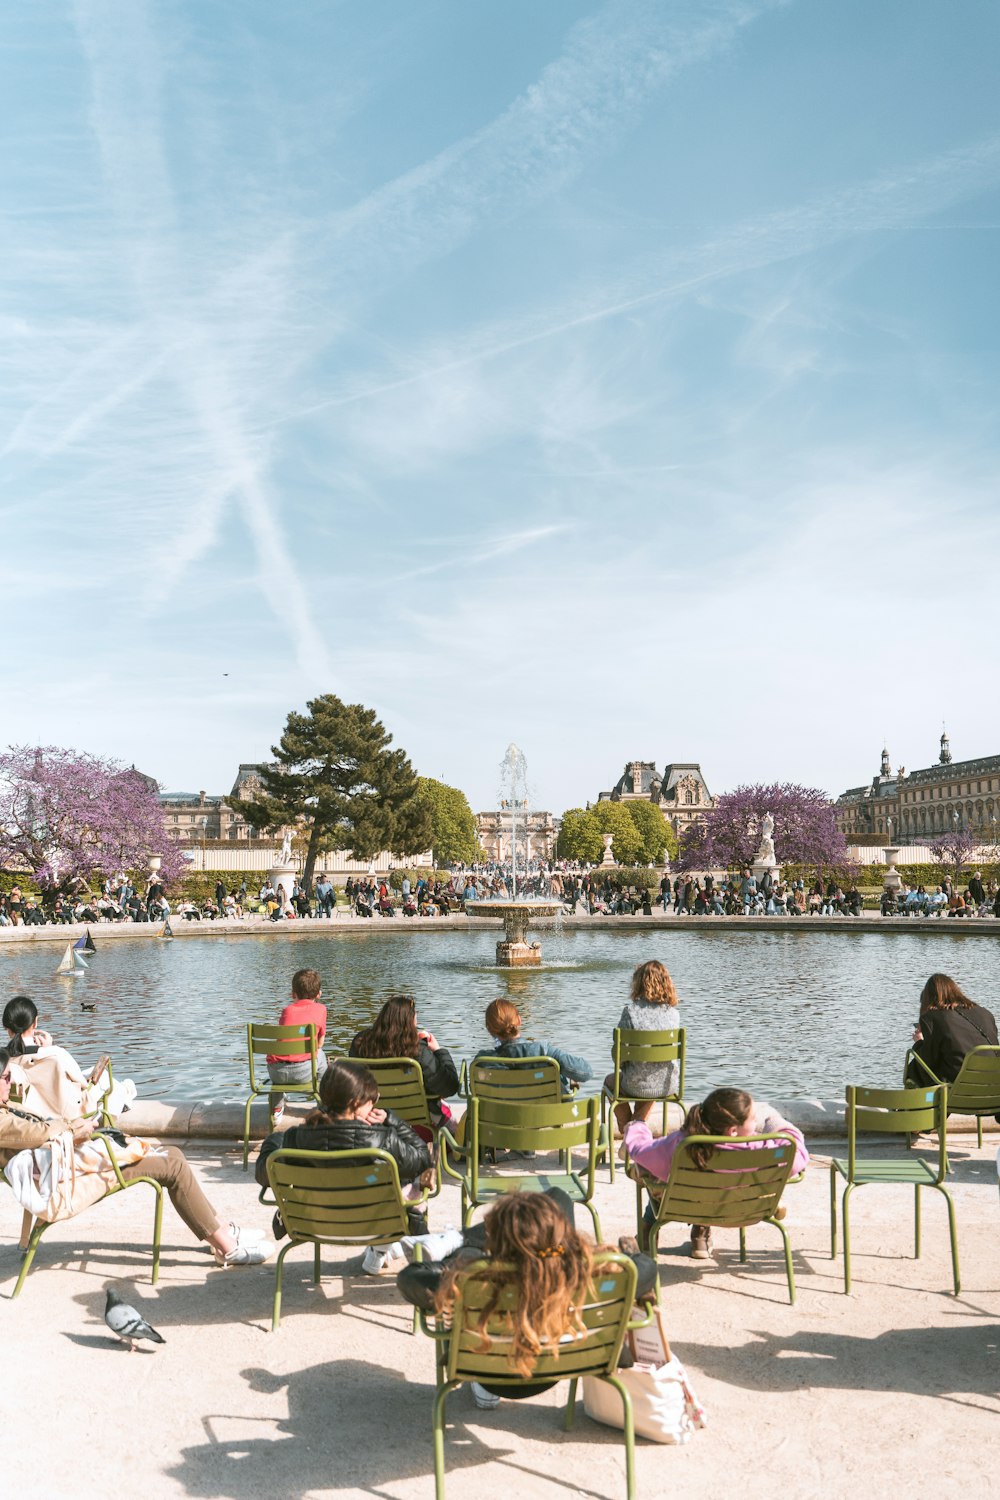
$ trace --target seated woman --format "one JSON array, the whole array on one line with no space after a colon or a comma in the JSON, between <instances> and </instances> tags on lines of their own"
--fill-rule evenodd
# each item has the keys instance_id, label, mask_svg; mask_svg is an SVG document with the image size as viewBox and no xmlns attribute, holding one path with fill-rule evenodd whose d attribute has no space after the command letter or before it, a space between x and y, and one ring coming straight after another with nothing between
<instances>
[{"instance_id":1,"label":"seated woman","mask_svg":"<svg viewBox=\"0 0 1000 1500\"><path fill-rule=\"evenodd\" d=\"M992 1013L966 996L955 980L942 973L933 973L921 991L919 1022L913 1033L912 1051L925 1062L939 1080L950 1084L956 1079L967 1054L979 1045L999 1046L996 1020ZM928 1075L918 1064L911 1061L907 1071L907 1084L917 1086L928 1083Z\"/></svg>"},{"instance_id":2,"label":"seated woman","mask_svg":"<svg viewBox=\"0 0 1000 1500\"><path fill-rule=\"evenodd\" d=\"M358 1058L412 1058L419 1063L430 1108L432 1125L439 1126L446 1117L439 1101L457 1092L459 1083L457 1070L450 1051L439 1044L432 1032L417 1029L416 1002L413 996L399 995L391 997L382 1006L374 1022L355 1036L349 1048L350 1056Z\"/></svg>"},{"instance_id":3,"label":"seated woman","mask_svg":"<svg viewBox=\"0 0 1000 1500\"><path fill-rule=\"evenodd\" d=\"M312 1112L303 1124L269 1135L262 1144L255 1168L256 1181L262 1186L268 1186L267 1160L276 1150L344 1151L368 1148L385 1151L396 1161L401 1186L412 1184L433 1168L430 1149L413 1128L390 1111L378 1108L379 1089L374 1075L359 1063L331 1060L319 1084L322 1108ZM393 1244L386 1249L371 1246L366 1250L362 1268L369 1274L377 1274L402 1252ZM426 1214L412 1209L408 1214L411 1234L426 1232ZM282 1236L285 1232L276 1214L275 1230Z\"/></svg>"},{"instance_id":4,"label":"seated woman","mask_svg":"<svg viewBox=\"0 0 1000 1500\"><path fill-rule=\"evenodd\" d=\"M38 1010L28 996L14 996L4 1009L2 1021L8 1036L7 1047L15 1073L15 1086L27 1109L43 1117L56 1116L71 1118L96 1112L101 1104L113 1118L134 1101L137 1089L131 1079L119 1079L109 1093L106 1055L87 1078L70 1052L54 1044L50 1034L38 1028Z\"/></svg>"},{"instance_id":5,"label":"seated woman","mask_svg":"<svg viewBox=\"0 0 1000 1500\"><path fill-rule=\"evenodd\" d=\"M178 1215L197 1238L210 1244L218 1264L228 1268L262 1264L274 1250L272 1241L222 1220L207 1200L180 1149L172 1146L159 1146L150 1152L143 1143L133 1143L123 1136L126 1148L141 1144L144 1148L138 1159L120 1168L123 1179L150 1177L164 1186ZM99 1130L94 1118L44 1117L10 1104L12 1078L10 1051L0 1048L0 1166L6 1168L19 1153L41 1149L69 1133L76 1148L84 1148ZM104 1178L109 1188L115 1180ZM34 1206L29 1210L38 1216L39 1210Z\"/></svg>"},{"instance_id":6,"label":"seated woman","mask_svg":"<svg viewBox=\"0 0 1000 1500\"><path fill-rule=\"evenodd\" d=\"M676 1031L678 1026L678 997L671 977L662 962L651 960L639 965L633 972L628 1000L618 1021L619 1029L654 1032ZM620 1135L633 1120L647 1120L657 1099L676 1090L679 1064L675 1063L627 1063L621 1071L620 1086L625 1094L645 1096L650 1102L632 1103L622 1100L614 1106L614 1113ZM614 1085L614 1076L610 1073L603 1082L610 1091Z\"/></svg>"},{"instance_id":7,"label":"seated woman","mask_svg":"<svg viewBox=\"0 0 1000 1500\"><path fill-rule=\"evenodd\" d=\"M497 1043L493 1050L479 1052L476 1058L515 1058L545 1056L553 1058L559 1065L563 1093L570 1093L575 1086L590 1079L593 1071L586 1060L548 1042L520 1038L522 1022L518 1009L512 1002L499 998L490 1004L485 1013L486 1028Z\"/></svg>"},{"instance_id":8,"label":"seated woman","mask_svg":"<svg viewBox=\"0 0 1000 1500\"><path fill-rule=\"evenodd\" d=\"M630 1158L642 1171L664 1182L668 1180L676 1149L690 1135L731 1136L735 1147L745 1137L779 1132L789 1134L797 1144L792 1169L792 1176L803 1170L810 1160L801 1131L764 1102L755 1102L749 1093L731 1087L714 1090L701 1104L688 1109L682 1128L664 1137L654 1138L644 1121L635 1121L625 1130L625 1144ZM708 1259L712 1254L711 1226L691 1224L691 1258ZM708 1148L692 1148L691 1157L697 1167L705 1168L708 1158ZM654 1223L655 1215L652 1194L643 1218L647 1225Z\"/></svg>"},{"instance_id":9,"label":"seated woman","mask_svg":"<svg viewBox=\"0 0 1000 1500\"><path fill-rule=\"evenodd\" d=\"M402 1296L413 1305L449 1316L457 1290L470 1265L485 1259L504 1263L506 1270L488 1272L494 1290L484 1309L482 1320L484 1324L507 1286L518 1287L518 1301L512 1315L512 1341L508 1356L511 1372L528 1377L540 1353L554 1353L581 1328L577 1307L584 1300L591 1279L593 1248L574 1228L572 1202L557 1188L544 1193L514 1192L497 1200L480 1223L463 1232L463 1246L442 1261L414 1263L402 1270L396 1281ZM501 1398L522 1399L548 1390L556 1382L544 1380L513 1387L471 1384L474 1400L481 1409L496 1408ZM627 1239L620 1246L637 1267L637 1299L643 1300L655 1294L657 1272L655 1263ZM621 1364L632 1362L627 1352Z\"/></svg>"}]
</instances>

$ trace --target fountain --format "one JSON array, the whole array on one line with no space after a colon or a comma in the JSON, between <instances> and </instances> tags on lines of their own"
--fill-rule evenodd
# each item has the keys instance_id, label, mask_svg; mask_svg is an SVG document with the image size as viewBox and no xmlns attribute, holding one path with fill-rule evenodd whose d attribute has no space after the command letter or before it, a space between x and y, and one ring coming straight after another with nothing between
<instances>
[{"instance_id":1,"label":"fountain","mask_svg":"<svg viewBox=\"0 0 1000 1500\"><path fill-rule=\"evenodd\" d=\"M498 916L504 921L505 938L496 944L496 965L505 968L536 966L542 961L540 944L527 942L528 925L532 917L556 915L563 908L560 901L529 897L517 897L517 823L520 815L527 826L528 806L526 761L522 751L514 744L509 744L501 766L501 783L499 797L501 820L506 812L510 817L510 842L511 862L510 897L483 900L473 903L472 914L479 916Z\"/></svg>"}]
</instances>

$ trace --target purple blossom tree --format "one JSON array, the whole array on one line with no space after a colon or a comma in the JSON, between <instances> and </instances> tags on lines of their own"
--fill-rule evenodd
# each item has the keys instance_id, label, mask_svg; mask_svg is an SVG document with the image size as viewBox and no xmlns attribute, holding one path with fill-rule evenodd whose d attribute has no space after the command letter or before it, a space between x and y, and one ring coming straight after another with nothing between
<instances>
[{"instance_id":1,"label":"purple blossom tree","mask_svg":"<svg viewBox=\"0 0 1000 1500\"><path fill-rule=\"evenodd\" d=\"M45 888L88 879L92 874L145 873L151 855L161 855L160 878L168 884L185 870L184 858L167 832L154 783L133 768L125 769L114 761L53 746L12 746L0 756L0 865L26 870Z\"/></svg>"},{"instance_id":2,"label":"purple blossom tree","mask_svg":"<svg viewBox=\"0 0 1000 1500\"><path fill-rule=\"evenodd\" d=\"M735 869L752 864L760 844L762 819L768 811L774 819L773 841L778 864L807 864L828 867L842 866L847 860L846 841L836 824L834 805L822 790L786 784L741 786L719 797L714 809L688 828L680 844L679 861L682 870Z\"/></svg>"},{"instance_id":3,"label":"purple blossom tree","mask_svg":"<svg viewBox=\"0 0 1000 1500\"><path fill-rule=\"evenodd\" d=\"M953 876L957 880L963 868L973 857L979 845L979 841L969 828L957 825L950 831L940 834L929 842L928 846L935 859L940 863L951 867Z\"/></svg>"}]
</instances>

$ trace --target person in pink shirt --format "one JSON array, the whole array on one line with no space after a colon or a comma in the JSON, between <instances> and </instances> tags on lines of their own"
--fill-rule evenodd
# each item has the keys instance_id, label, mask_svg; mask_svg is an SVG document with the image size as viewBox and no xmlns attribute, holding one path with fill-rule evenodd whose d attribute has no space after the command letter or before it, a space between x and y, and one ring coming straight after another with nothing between
<instances>
[{"instance_id":1,"label":"person in pink shirt","mask_svg":"<svg viewBox=\"0 0 1000 1500\"><path fill-rule=\"evenodd\" d=\"M754 1101L750 1094L740 1089L722 1088L711 1092L704 1101L688 1110L682 1127L666 1136L654 1137L645 1121L636 1120L626 1127L624 1141L630 1159L651 1176L666 1182L678 1146L687 1136L732 1136L734 1145L742 1143L744 1137L780 1132L791 1136L796 1146L791 1175L801 1172L808 1163L809 1157L801 1131L785 1119L767 1103ZM710 1259L712 1251L710 1226L691 1224L691 1258ZM693 1148L689 1156L699 1168L706 1164L709 1151L704 1148L704 1159L699 1160L699 1148ZM645 1210L645 1223L652 1224L655 1214L651 1202ZM749 1142L750 1148L759 1148L767 1142Z\"/></svg>"},{"instance_id":2,"label":"person in pink shirt","mask_svg":"<svg viewBox=\"0 0 1000 1500\"><path fill-rule=\"evenodd\" d=\"M279 1022L281 1026L314 1024L316 1028L317 1050L317 1081L326 1069L327 1061L322 1049L327 1027L327 1008L321 1002L323 981L314 969L301 969L293 975L291 987L292 999L282 1010ZM266 1061L270 1080L276 1084L309 1083L312 1077L309 1053L305 1051L300 1054L279 1057L268 1055ZM279 1124L284 1112L285 1094L271 1093L271 1106L275 1127Z\"/></svg>"}]
</instances>

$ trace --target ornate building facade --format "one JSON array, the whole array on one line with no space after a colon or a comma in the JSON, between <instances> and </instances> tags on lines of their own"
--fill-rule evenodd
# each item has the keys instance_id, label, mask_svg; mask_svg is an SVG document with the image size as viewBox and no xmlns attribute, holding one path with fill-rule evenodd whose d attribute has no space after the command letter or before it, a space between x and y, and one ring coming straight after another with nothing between
<instances>
[{"instance_id":1,"label":"ornate building facade","mask_svg":"<svg viewBox=\"0 0 1000 1500\"><path fill-rule=\"evenodd\" d=\"M687 828L715 806L715 801L710 793L698 763L667 763L661 777L654 762L635 761L627 764L621 777L611 790L600 793L598 801L649 800L659 807L679 838Z\"/></svg>"},{"instance_id":2,"label":"ornate building facade","mask_svg":"<svg viewBox=\"0 0 1000 1500\"><path fill-rule=\"evenodd\" d=\"M229 804L225 796L209 796L203 790L196 793L161 793L160 800L166 826L171 837L181 843L200 844L207 841L239 842L256 840L257 834ZM260 788L261 764L241 763L229 797L247 797Z\"/></svg>"},{"instance_id":3,"label":"ornate building facade","mask_svg":"<svg viewBox=\"0 0 1000 1500\"><path fill-rule=\"evenodd\" d=\"M888 750L883 748L880 771L869 784L846 790L836 801L837 822L849 841L884 834L887 843L923 842L959 828L975 834L984 844L997 844L1000 833L1000 755L953 763L948 735L942 732L937 763L908 773L903 767L892 773Z\"/></svg>"},{"instance_id":4,"label":"ornate building facade","mask_svg":"<svg viewBox=\"0 0 1000 1500\"><path fill-rule=\"evenodd\" d=\"M559 822L550 812L528 810L526 821L519 817L517 825L518 860L549 860L554 856ZM511 822L509 812L489 811L476 814L475 819L478 841L488 860L503 863L510 861L511 843Z\"/></svg>"}]
</instances>

